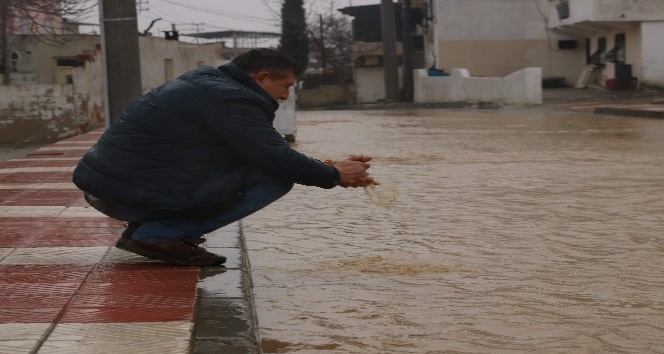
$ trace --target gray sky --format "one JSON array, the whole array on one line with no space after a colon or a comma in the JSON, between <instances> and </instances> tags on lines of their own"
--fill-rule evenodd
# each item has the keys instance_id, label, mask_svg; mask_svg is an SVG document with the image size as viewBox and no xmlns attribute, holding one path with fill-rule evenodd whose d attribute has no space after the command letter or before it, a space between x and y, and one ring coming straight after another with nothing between
<instances>
[{"instance_id":1,"label":"gray sky","mask_svg":"<svg viewBox=\"0 0 664 354\"><path fill-rule=\"evenodd\" d=\"M170 30L173 23L181 33L208 32L212 31L231 30L269 31L279 32L279 14L282 0L136 0L139 5L139 31L143 31L149 26L151 21L160 18L154 25L150 31L155 35L161 35L161 31ZM316 6L317 12L327 12L331 11L330 7L337 8L373 4L379 4L381 0L305 0L305 8L308 12L311 6ZM90 19L90 21L98 23L98 19Z\"/></svg>"}]
</instances>

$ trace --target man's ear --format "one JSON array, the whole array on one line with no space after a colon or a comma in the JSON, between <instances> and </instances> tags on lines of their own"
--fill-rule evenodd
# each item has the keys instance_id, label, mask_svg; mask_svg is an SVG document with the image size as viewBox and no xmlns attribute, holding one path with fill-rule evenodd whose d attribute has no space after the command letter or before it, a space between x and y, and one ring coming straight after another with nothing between
<instances>
[{"instance_id":1,"label":"man's ear","mask_svg":"<svg viewBox=\"0 0 664 354\"><path fill-rule=\"evenodd\" d=\"M271 74L267 71L260 71L250 75L256 82L260 82L266 79Z\"/></svg>"}]
</instances>

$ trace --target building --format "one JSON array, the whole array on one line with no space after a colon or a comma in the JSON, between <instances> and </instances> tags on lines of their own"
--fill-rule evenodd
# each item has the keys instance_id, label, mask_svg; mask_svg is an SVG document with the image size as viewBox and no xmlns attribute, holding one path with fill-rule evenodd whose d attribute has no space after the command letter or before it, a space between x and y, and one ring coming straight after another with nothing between
<instances>
[{"instance_id":1,"label":"building","mask_svg":"<svg viewBox=\"0 0 664 354\"><path fill-rule=\"evenodd\" d=\"M548 2L547 26L550 31L568 36L575 41L576 51L580 51L582 59L574 61L573 69L582 73L577 81L577 86L582 86L588 81L594 81L603 86L613 89L644 86L664 88L664 49L661 44L664 36L664 3L660 0L558 0Z\"/></svg>"},{"instance_id":2,"label":"building","mask_svg":"<svg viewBox=\"0 0 664 354\"><path fill-rule=\"evenodd\" d=\"M415 68L430 68L439 73L448 74L455 69L465 69L474 77L505 77L525 68L541 68L543 85L562 85L582 87L595 86L613 89L651 87L664 88L664 50L660 44L664 33L664 8L662 0L412 0L411 18L416 27L411 32L415 43L421 43L414 53ZM364 6L346 8L339 11L354 17L355 65L357 100L359 104L379 101L385 98L382 69L383 46L381 42L379 4L373 10ZM401 45L397 44L398 56L402 55ZM397 30L398 39L403 34Z\"/></svg>"}]
</instances>

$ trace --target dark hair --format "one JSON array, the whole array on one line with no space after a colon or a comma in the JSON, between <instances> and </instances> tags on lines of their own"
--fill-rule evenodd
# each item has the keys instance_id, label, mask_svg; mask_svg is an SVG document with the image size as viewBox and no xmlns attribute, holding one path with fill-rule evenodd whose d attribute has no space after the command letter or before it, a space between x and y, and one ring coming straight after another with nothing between
<instances>
[{"instance_id":1,"label":"dark hair","mask_svg":"<svg viewBox=\"0 0 664 354\"><path fill-rule=\"evenodd\" d=\"M300 74L297 63L289 56L283 53L272 49L263 48L259 49L253 49L239 55L232 60L232 62L248 73L252 74L263 70L268 72L278 78L286 77L291 72L296 75Z\"/></svg>"}]
</instances>

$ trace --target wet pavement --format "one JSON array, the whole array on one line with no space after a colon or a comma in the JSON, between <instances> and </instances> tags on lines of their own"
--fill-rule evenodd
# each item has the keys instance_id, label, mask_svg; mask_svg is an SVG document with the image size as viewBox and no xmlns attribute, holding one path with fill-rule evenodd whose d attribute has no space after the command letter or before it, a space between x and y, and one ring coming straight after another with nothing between
<instances>
[{"instance_id":1,"label":"wet pavement","mask_svg":"<svg viewBox=\"0 0 664 354\"><path fill-rule=\"evenodd\" d=\"M567 90L553 92L541 107L361 110L299 113L296 149L324 160L361 152L375 157L372 172L383 184L376 192L395 192L397 200L389 207L373 204L364 190L325 190L301 186L269 208L207 236L207 248L229 257L227 268L172 267L113 248L123 226L89 208L71 181L72 168L101 132L92 132L38 149L0 164L0 353L412 353L663 353L664 343L664 238L664 120L592 113L599 107L619 107L639 110L660 108L649 96Z\"/></svg>"},{"instance_id":2,"label":"wet pavement","mask_svg":"<svg viewBox=\"0 0 664 354\"><path fill-rule=\"evenodd\" d=\"M207 235L207 249L228 257L226 267L176 267L153 261L113 247L123 229L123 224L106 217L88 206L80 192L71 182L71 173L79 158L98 138L101 132L92 132L34 150L24 157L13 158L0 163L0 353L67 353L155 353L164 354L257 353L257 337L250 291L250 281L239 222Z\"/></svg>"}]
</instances>

